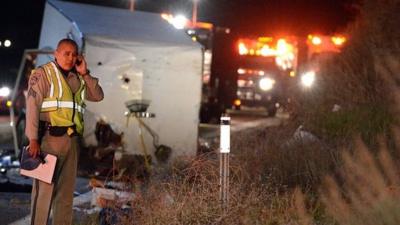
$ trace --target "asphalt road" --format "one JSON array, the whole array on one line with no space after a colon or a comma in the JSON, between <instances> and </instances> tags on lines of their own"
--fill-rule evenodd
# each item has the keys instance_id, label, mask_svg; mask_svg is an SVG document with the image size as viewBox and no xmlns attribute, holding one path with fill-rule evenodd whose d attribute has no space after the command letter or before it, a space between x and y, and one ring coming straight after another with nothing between
<instances>
[{"instance_id":1,"label":"asphalt road","mask_svg":"<svg viewBox=\"0 0 400 225\"><path fill-rule=\"evenodd\" d=\"M269 117L265 111L261 110L249 110L245 111L245 110L238 111L232 110L228 110L228 115L231 119L231 131L232 133L243 130L259 126L259 125L270 126L277 126L281 124L285 120L289 117L287 114L280 112L274 117ZM201 139L210 140L219 136L219 132L220 126L219 124L199 124L199 136Z\"/></svg>"},{"instance_id":2,"label":"asphalt road","mask_svg":"<svg viewBox=\"0 0 400 225\"><path fill-rule=\"evenodd\" d=\"M12 128L10 125L10 117L8 116L0 116L0 149L12 149L13 147L13 143Z\"/></svg>"},{"instance_id":3,"label":"asphalt road","mask_svg":"<svg viewBox=\"0 0 400 225\"><path fill-rule=\"evenodd\" d=\"M30 192L0 192L0 225L30 225ZM91 199L91 192L88 186L88 179L78 177L76 183L76 196L74 199L74 222L80 222L85 215L82 214L81 207L89 204Z\"/></svg>"}]
</instances>

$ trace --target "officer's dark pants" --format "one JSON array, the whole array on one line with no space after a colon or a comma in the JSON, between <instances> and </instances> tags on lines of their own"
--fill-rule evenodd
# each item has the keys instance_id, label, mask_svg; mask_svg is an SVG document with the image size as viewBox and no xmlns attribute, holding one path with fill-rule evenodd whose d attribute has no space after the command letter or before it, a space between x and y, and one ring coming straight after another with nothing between
<instances>
[{"instance_id":1,"label":"officer's dark pants","mask_svg":"<svg viewBox=\"0 0 400 225\"><path fill-rule=\"evenodd\" d=\"M52 210L52 225L72 225L72 211L73 195L76 177L78 153L79 149L78 141L78 137L69 137L66 133L64 136L58 137L50 136L47 131L42 140L41 151L56 155L57 157L57 163L54 180L53 184L48 184L34 179L31 198L31 211L32 215L31 220L31 225L44 225L48 223L50 212L50 207Z\"/></svg>"}]
</instances>

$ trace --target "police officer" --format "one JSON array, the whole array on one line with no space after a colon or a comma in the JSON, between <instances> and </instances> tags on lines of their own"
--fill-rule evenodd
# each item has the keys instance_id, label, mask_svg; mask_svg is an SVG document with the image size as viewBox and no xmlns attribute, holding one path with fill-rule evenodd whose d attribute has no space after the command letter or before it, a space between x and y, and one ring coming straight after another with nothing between
<instances>
[{"instance_id":1,"label":"police officer","mask_svg":"<svg viewBox=\"0 0 400 225\"><path fill-rule=\"evenodd\" d=\"M37 180L33 182L31 201L31 224L38 225L47 225L51 210L53 225L72 225L72 206L77 167L77 163L79 147L78 141L83 132L83 115L85 108L84 100L95 101L101 101L104 95L97 78L91 77L84 57L78 54L78 47L75 41L68 39L62 39L58 44L54 55L56 59L32 71L29 79L27 99L26 124L26 135L29 140L29 152L34 158L41 151L56 155L57 163L53 183L49 184Z\"/></svg>"}]
</instances>

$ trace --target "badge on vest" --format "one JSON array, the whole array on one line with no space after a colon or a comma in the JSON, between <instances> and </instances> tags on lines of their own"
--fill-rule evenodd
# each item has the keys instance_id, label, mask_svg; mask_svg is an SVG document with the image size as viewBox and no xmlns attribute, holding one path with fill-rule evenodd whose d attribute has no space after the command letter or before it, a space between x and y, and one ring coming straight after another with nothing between
<instances>
[{"instance_id":1,"label":"badge on vest","mask_svg":"<svg viewBox=\"0 0 400 225\"><path fill-rule=\"evenodd\" d=\"M75 131L72 127L68 127L67 132L68 136L72 136L75 132Z\"/></svg>"}]
</instances>

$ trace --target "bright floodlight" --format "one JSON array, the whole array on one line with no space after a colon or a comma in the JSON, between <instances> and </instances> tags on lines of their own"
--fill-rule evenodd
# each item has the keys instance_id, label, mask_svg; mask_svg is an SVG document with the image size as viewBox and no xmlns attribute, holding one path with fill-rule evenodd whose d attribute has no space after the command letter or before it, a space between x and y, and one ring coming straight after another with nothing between
<instances>
[{"instance_id":1,"label":"bright floodlight","mask_svg":"<svg viewBox=\"0 0 400 225\"><path fill-rule=\"evenodd\" d=\"M0 97L8 97L10 94L11 90L7 87L3 87L1 88L0 89Z\"/></svg>"},{"instance_id":2,"label":"bright floodlight","mask_svg":"<svg viewBox=\"0 0 400 225\"><path fill-rule=\"evenodd\" d=\"M259 83L259 87L264 91L267 91L272 89L275 83L275 80L274 80L270 78L266 77L261 79L260 79Z\"/></svg>"},{"instance_id":3,"label":"bright floodlight","mask_svg":"<svg viewBox=\"0 0 400 225\"><path fill-rule=\"evenodd\" d=\"M322 42L321 38L316 36L314 36L313 38L312 36L311 42L315 45L320 45Z\"/></svg>"},{"instance_id":4,"label":"bright floodlight","mask_svg":"<svg viewBox=\"0 0 400 225\"><path fill-rule=\"evenodd\" d=\"M181 29L185 28L186 25L188 20L185 16L182 15L178 15L174 17L171 22L173 26L177 29Z\"/></svg>"},{"instance_id":5,"label":"bright floodlight","mask_svg":"<svg viewBox=\"0 0 400 225\"><path fill-rule=\"evenodd\" d=\"M314 71L310 71L305 73L304 73L301 78L301 80L302 84L306 87L311 87L313 84L315 80L315 73Z\"/></svg>"},{"instance_id":6,"label":"bright floodlight","mask_svg":"<svg viewBox=\"0 0 400 225\"><path fill-rule=\"evenodd\" d=\"M9 40L5 40L4 43L5 48L6 47L10 47L11 45L11 41Z\"/></svg>"},{"instance_id":7,"label":"bright floodlight","mask_svg":"<svg viewBox=\"0 0 400 225\"><path fill-rule=\"evenodd\" d=\"M246 72L246 70L242 68L239 68L237 71L238 74L245 74Z\"/></svg>"}]
</instances>

